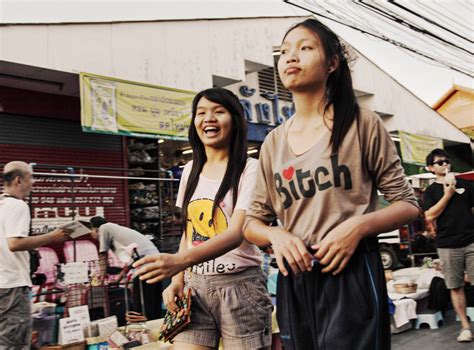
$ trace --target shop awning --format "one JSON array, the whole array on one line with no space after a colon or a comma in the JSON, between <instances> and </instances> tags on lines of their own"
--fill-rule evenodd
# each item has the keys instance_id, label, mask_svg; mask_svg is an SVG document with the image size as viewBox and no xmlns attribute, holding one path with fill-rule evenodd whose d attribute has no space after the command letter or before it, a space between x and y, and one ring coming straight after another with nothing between
<instances>
[{"instance_id":1,"label":"shop awning","mask_svg":"<svg viewBox=\"0 0 474 350\"><path fill-rule=\"evenodd\" d=\"M471 171L462 173L456 175L457 178L461 178L470 181L474 181L474 171Z\"/></svg>"}]
</instances>

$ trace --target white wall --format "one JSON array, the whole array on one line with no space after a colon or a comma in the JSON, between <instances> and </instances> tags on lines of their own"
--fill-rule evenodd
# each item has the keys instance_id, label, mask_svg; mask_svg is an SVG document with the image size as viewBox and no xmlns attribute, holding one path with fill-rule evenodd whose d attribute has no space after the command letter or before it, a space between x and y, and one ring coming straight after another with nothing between
<instances>
[{"instance_id":1,"label":"white wall","mask_svg":"<svg viewBox=\"0 0 474 350\"><path fill-rule=\"evenodd\" d=\"M213 86L213 75L236 81L246 80L246 70L252 66L245 61L269 66L273 64L272 48L278 46L285 31L293 24L301 21L302 17L275 18L175 21L99 24L28 25L0 27L0 60L8 61L68 72L86 72L157 85L196 91ZM374 94L361 98L361 103L378 112L394 115L383 119L390 131L399 130L469 144L469 138L367 59L360 55L353 72L354 86L357 90Z\"/></svg>"},{"instance_id":2,"label":"white wall","mask_svg":"<svg viewBox=\"0 0 474 350\"><path fill-rule=\"evenodd\" d=\"M359 99L360 104L370 109L388 115L383 118L385 126L389 131L403 131L414 134L434 137L457 142L466 143L470 142L469 137L462 132L420 99L396 81L373 63L363 56L358 53L358 58L353 67L353 82L354 86L357 90L369 93Z\"/></svg>"},{"instance_id":3,"label":"white wall","mask_svg":"<svg viewBox=\"0 0 474 350\"><path fill-rule=\"evenodd\" d=\"M293 17L286 18L242 19L154 22L103 24L37 25L8 26L0 27L0 60L8 61L68 72L85 72L182 89L197 90L212 86L212 76L217 75L236 80L245 80L245 60L271 66L273 45L278 45L287 28L301 19Z\"/></svg>"}]
</instances>

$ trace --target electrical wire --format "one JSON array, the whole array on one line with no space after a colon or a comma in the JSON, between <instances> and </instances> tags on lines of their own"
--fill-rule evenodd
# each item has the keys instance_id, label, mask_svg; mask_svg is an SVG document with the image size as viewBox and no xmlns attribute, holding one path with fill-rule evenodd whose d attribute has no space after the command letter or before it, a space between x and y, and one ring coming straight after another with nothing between
<instances>
[{"instance_id":1,"label":"electrical wire","mask_svg":"<svg viewBox=\"0 0 474 350\"><path fill-rule=\"evenodd\" d=\"M407 43L410 43L415 46L424 47L426 51L430 52L433 48L431 44L425 41L421 41L415 36L414 36L412 32L405 28L399 26L391 21L389 22L386 21L382 23L385 31L393 36L397 36L397 35ZM450 55L452 54L448 49L444 47L440 47L446 54ZM463 57L452 57L464 62L465 58ZM359 7L354 7L357 8Z\"/></svg>"},{"instance_id":2,"label":"electrical wire","mask_svg":"<svg viewBox=\"0 0 474 350\"><path fill-rule=\"evenodd\" d=\"M428 31L430 30L442 36L446 39L448 39L459 44L464 47L466 45L466 41L458 38L450 33L443 30L436 26L426 22L420 20L415 16L408 14L409 19L407 19L412 25L420 27ZM395 16L399 16L406 17L407 15L404 11L385 2L383 3L376 3L378 7L380 7L391 13ZM427 18L427 14L420 10L420 14ZM404 29L409 31L413 35L420 35L418 34L414 34L410 29ZM444 20L437 22L445 22ZM423 35L423 33L420 34Z\"/></svg>"},{"instance_id":3,"label":"electrical wire","mask_svg":"<svg viewBox=\"0 0 474 350\"><path fill-rule=\"evenodd\" d=\"M369 10L380 15L407 27L419 33L429 36L442 42L453 47L465 52L473 56L474 53L447 40L427 30L414 25L403 19L399 17L394 16L380 9L361 0L360 2L356 2L355 5L365 6Z\"/></svg>"},{"instance_id":4,"label":"electrical wire","mask_svg":"<svg viewBox=\"0 0 474 350\"><path fill-rule=\"evenodd\" d=\"M447 28L426 17L421 15L402 5L393 0L388 0L388 3L396 6L414 15L419 18L423 19L423 20L440 28L458 37L471 43L474 43L474 41L467 38L455 32L454 32Z\"/></svg>"},{"instance_id":5,"label":"electrical wire","mask_svg":"<svg viewBox=\"0 0 474 350\"><path fill-rule=\"evenodd\" d=\"M315 15L335 22L343 25L367 35L382 40L405 50L416 54L429 60L442 64L447 67L470 77L474 77L472 68L467 68L461 65L446 61L427 53L422 52L404 43L389 37L383 34L374 33L373 30L365 28L361 28L360 22L357 24L350 24L346 23L351 21L344 20L342 16L336 14L324 7L319 2L317 5L327 14L319 13L301 5L288 0L284 0L284 2L307 11ZM426 30L416 26L412 26L418 29L417 33L423 35ZM395 18L390 18L390 14L388 14L388 19L397 22L399 18L395 16ZM463 60L465 59L451 52L450 55L454 55L459 60L465 61ZM467 50L462 50L468 53L471 53ZM359 3L353 3L351 4L359 5ZM380 9L371 12L381 11ZM313 2L310 6L315 5Z\"/></svg>"},{"instance_id":6,"label":"electrical wire","mask_svg":"<svg viewBox=\"0 0 474 350\"><path fill-rule=\"evenodd\" d=\"M463 48L466 44L466 40L461 39L450 32L441 29L435 25L421 21L415 16L409 14L412 18L411 23L416 26L435 32L442 36L460 44ZM395 15L405 17L407 14L402 10L395 7L390 4L383 2L385 3L376 3L378 7L382 7L393 14L396 9ZM458 34L462 32L462 37L472 37L472 34L465 31L466 26L461 26L464 27L460 30L458 27L457 29L453 27L452 29L458 32ZM447 16L440 19L435 18L432 22L441 22L446 23L444 27L453 26L447 20ZM427 18L429 15L423 10L417 10L421 15ZM473 43L472 39L467 39L468 43ZM410 2L410 8L413 8L413 4ZM427 26L431 29L427 29L426 25ZM425 24L424 28L422 24Z\"/></svg>"},{"instance_id":7,"label":"electrical wire","mask_svg":"<svg viewBox=\"0 0 474 350\"><path fill-rule=\"evenodd\" d=\"M442 13L438 11L432 7L427 6L419 0L415 0L417 1L411 4L413 5L415 3L418 8L424 11L429 13L430 15L435 17L436 20L441 21L448 21L452 24L451 25L455 24L459 27L455 29L461 32L464 28L466 26L456 20L451 18L446 15L446 12L448 12L452 15L454 15L452 12L447 9L446 9L439 5L437 6L441 7L444 13Z\"/></svg>"},{"instance_id":8,"label":"electrical wire","mask_svg":"<svg viewBox=\"0 0 474 350\"><path fill-rule=\"evenodd\" d=\"M472 62L472 54L468 54L467 56L465 52L460 52L446 47L443 43L439 43L428 40L426 38L420 37L420 43L426 42L428 44L432 44L432 46L425 51L429 53L435 51L439 54L441 53L440 50L444 52L444 63L447 60L451 61L452 64L462 69L467 70L472 72L472 67L465 68L466 62ZM381 7L385 5L380 4ZM452 61L457 61L457 65L455 62ZM456 40L460 40L457 37Z\"/></svg>"},{"instance_id":9,"label":"electrical wire","mask_svg":"<svg viewBox=\"0 0 474 350\"><path fill-rule=\"evenodd\" d=\"M410 31L410 36L414 38L419 37L418 40L419 41L416 45L421 46L425 44L430 46L426 48L426 52L431 52L435 49L441 50L446 54L445 59L452 61L457 59L458 63L458 66L463 67L463 64L471 58L470 56L466 56L466 54L461 52L455 52L451 49L447 47L443 44L424 40L416 34L415 35ZM402 29L401 27L397 27L398 30L406 31L408 29ZM380 6L384 7L381 3ZM389 23L391 22L386 22Z\"/></svg>"},{"instance_id":10,"label":"electrical wire","mask_svg":"<svg viewBox=\"0 0 474 350\"><path fill-rule=\"evenodd\" d=\"M447 58L450 62L438 60L444 65L450 64L453 67L458 68L462 70L467 70L460 64L455 64L452 60L456 60L463 63L468 59L458 55L450 51L448 51L446 47L441 45L436 48L439 50L443 50L447 55L452 57ZM394 26L394 24L389 21L379 21L379 17L375 15L372 19L377 22L381 22L379 26L385 28L387 24ZM397 30L404 32L408 29L401 27L397 26ZM433 51L433 45L426 49L427 52L430 53ZM380 31L372 30L380 36L381 35ZM334 5L333 1L330 3L325 5L327 6ZM410 30L410 36L412 37L415 35ZM342 17L335 12L334 14L340 18ZM364 27L364 25L367 21L358 27ZM352 10L348 11L345 11L345 13L353 11ZM333 13L331 12L326 9L326 12ZM424 54L430 56L426 52ZM421 41L422 43L425 41ZM420 51L419 49L416 51Z\"/></svg>"},{"instance_id":11,"label":"electrical wire","mask_svg":"<svg viewBox=\"0 0 474 350\"><path fill-rule=\"evenodd\" d=\"M465 9L468 13L472 13L472 8L469 8L469 6L470 2L468 1L459 1L459 5L465 8Z\"/></svg>"}]
</instances>

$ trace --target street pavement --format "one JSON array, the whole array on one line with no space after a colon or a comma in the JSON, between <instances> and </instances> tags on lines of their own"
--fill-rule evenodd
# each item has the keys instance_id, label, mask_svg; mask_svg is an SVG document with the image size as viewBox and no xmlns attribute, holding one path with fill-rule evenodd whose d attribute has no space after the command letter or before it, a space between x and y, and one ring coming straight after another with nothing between
<instances>
[{"instance_id":1,"label":"street pavement","mask_svg":"<svg viewBox=\"0 0 474 350\"><path fill-rule=\"evenodd\" d=\"M460 330L460 323L455 320L455 314L453 310L449 310L446 314L445 321L443 325L437 329L432 330L423 325L419 330L414 329L414 328L404 332L392 335L392 350L468 350L474 350L474 342L466 343L461 343L457 342L456 338L459 334ZM474 320L471 321L471 328L474 332Z\"/></svg>"}]
</instances>

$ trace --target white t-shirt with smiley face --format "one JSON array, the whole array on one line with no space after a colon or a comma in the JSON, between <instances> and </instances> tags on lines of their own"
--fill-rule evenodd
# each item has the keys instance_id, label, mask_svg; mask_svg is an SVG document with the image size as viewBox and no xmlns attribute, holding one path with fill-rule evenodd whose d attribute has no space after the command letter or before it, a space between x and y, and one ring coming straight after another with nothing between
<instances>
[{"instance_id":1,"label":"white t-shirt with smiley face","mask_svg":"<svg viewBox=\"0 0 474 350\"><path fill-rule=\"evenodd\" d=\"M214 219L211 218L212 207L214 198L220 186L221 181L206 178L201 174L196 188L188 206L186 232L187 239L189 248L202 244L209 239L224 232L227 228L234 210L232 198L232 191L228 192L217 208ZM249 243L244 240L240 246L219 257L192 267L192 272L197 274L212 275L229 274L239 272L253 266L260 266L262 260L260 250L254 245ZM235 209L248 210L255 184L255 178L258 161L250 157L240 179L238 191L238 196ZM188 162L183 170L176 202L176 206L182 208L186 186L192 166L192 162Z\"/></svg>"}]
</instances>

